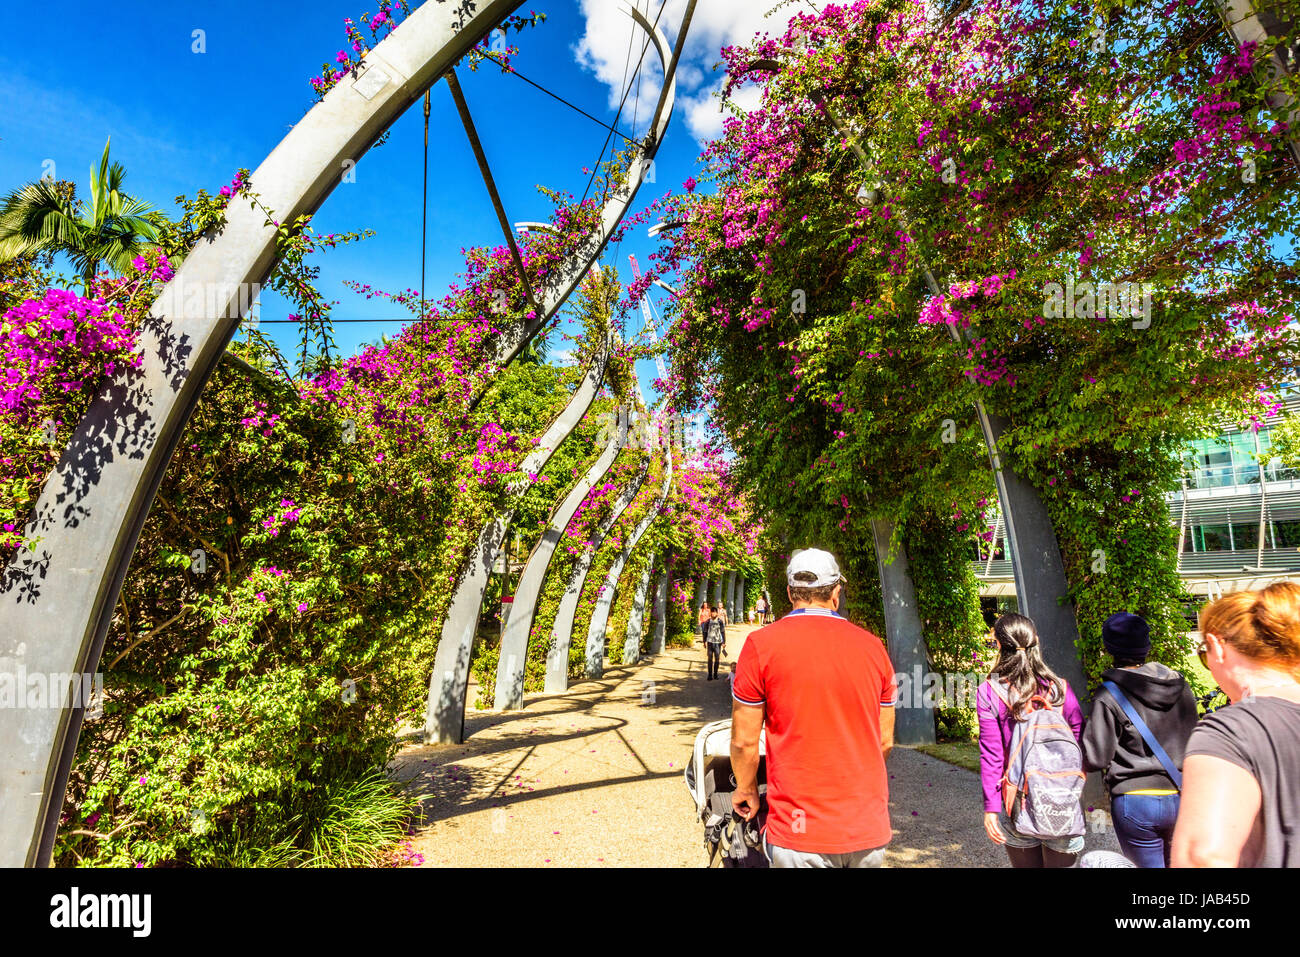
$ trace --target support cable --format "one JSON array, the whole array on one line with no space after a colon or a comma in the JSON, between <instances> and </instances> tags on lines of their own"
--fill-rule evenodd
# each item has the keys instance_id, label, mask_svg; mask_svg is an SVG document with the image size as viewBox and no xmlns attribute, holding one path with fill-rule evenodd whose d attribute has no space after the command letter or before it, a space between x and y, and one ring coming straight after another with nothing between
<instances>
[{"instance_id":1,"label":"support cable","mask_svg":"<svg viewBox=\"0 0 1300 957\"><path fill-rule=\"evenodd\" d=\"M566 106L611 132L616 134L629 143L636 143L634 139L615 127L606 123L562 96L555 93L546 87L532 80L513 67L509 67L507 71L511 75L515 76ZM493 60L504 67L506 65L490 53L484 53L486 57ZM629 44L629 58L630 56L630 42Z\"/></svg>"}]
</instances>

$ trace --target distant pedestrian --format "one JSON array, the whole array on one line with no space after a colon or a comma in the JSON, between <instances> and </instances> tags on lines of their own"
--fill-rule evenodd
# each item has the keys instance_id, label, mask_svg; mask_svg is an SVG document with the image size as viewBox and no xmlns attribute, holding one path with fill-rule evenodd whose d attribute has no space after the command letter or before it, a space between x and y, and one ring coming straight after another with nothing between
<instances>
[{"instance_id":1,"label":"distant pedestrian","mask_svg":"<svg viewBox=\"0 0 1300 957\"><path fill-rule=\"evenodd\" d=\"M719 605L712 605L710 611L710 617L704 624L703 633L707 651L708 671L708 680L715 680L718 675L719 666L721 657L725 655L725 623L720 614Z\"/></svg>"},{"instance_id":2,"label":"distant pedestrian","mask_svg":"<svg viewBox=\"0 0 1300 957\"><path fill-rule=\"evenodd\" d=\"M707 602L703 602L700 607L697 622L697 628L702 635L704 626L709 619L711 614L711 607Z\"/></svg>"},{"instance_id":3,"label":"distant pedestrian","mask_svg":"<svg viewBox=\"0 0 1300 957\"><path fill-rule=\"evenodd\" d=\"M756 620L760 625L765 623L766 609L766 603L763 597L761 595L755 604L755 616Z\"/></svg>"},{"instance_id":4,"label":"distant pedestrian","mask_svg":"<svg viewBox=\"0 0 1300 957\"><path fill-rule=\"evenodd\" d=\"M1117 839L1125 856L1140 868L1168 868L1175 822L1178 816L1182 765L1187 741L1197 723L1196 699L1184 676L1163 664L1146 661L1151 648L1148 623L1138 615L1120 612L1108 617L1102 628L1103 643L1115 665L1103 673L1082 741L1086 770L1102 770L1111 798L1112 818Z\"/></svg>"}]
</instances>

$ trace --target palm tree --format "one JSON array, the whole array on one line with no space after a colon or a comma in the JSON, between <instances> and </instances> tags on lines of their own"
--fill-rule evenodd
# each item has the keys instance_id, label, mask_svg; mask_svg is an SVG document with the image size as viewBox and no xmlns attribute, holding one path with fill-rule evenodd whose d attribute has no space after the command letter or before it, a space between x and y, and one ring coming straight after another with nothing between
<instances>
[{"instance_id":1,"label":"palm tree","mask_svg":"<svg viewBox=\"0 0 1300 957\"><path fill-rule=\"evenodd\" d=\"M36 253L63 252L69 256L88 289L102 263L119 273L130 271L132 261L158 241L157 214L149 215L153 206L120 191L126 170L118 163L109 164L110 140L106 145L98 170L91 169L90 203L76 199L66 185L47 178L28 184L9 194L0 204L0 263Z\"/></svg>"}]
</instances>

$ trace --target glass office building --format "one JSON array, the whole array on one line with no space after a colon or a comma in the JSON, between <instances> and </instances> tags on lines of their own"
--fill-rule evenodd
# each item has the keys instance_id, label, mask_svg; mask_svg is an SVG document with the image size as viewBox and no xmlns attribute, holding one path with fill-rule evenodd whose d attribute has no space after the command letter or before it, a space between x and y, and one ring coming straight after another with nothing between
<instances>
[{"instance_id":1,"label":"glass office building","mask_svg":"<svg viewBox=\"0 0 1300 957\"><path fill-rule=\"evenodd\" d=\"M1169 496L1171 519L1180 527L1180 569L1189 577L1216 575L1230 579L1256 573L1271 576L1300 571L1300 469L1286 467L1272 452L1272 433L1280 419L1274 417L1258 430L1230 428L1216 437L1194 441L1185 453L1184 489ZM1300 397L1291 389L1283 400L1287 414L1300 414Z\"/></svg>"},{"instance_id":2,"label":"glass office building","mask_svg":"<svg viewBox=\"0 0 1300 957\"><path fill-rule=\"evenodd\" d=\"M1276 578L1300 576L1300 469L1286 467L1272 452L1274 430L1282 416L1269 419L1257 432L1249 428L1229 427L1216 436L1191 442L1184 452L1182 488L1166 497L1171 522L1179 531L1178 567L1191 595L1210 596L1243 588L1257 588ZM981 594L990 599L1014 599L1010 561L1005 560L1000 521L997 526L998 541L992 554L981 544L973 567L981 583ZM1292 388L1283 393L1284 415L1300 415L1300 392Z\"/></svg>"}]
</instances>

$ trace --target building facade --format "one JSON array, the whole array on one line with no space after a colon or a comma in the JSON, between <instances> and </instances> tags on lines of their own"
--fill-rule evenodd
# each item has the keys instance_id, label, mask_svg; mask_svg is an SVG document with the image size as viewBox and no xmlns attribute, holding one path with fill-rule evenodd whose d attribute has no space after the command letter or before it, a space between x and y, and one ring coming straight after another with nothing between
<instances>
[{"instance_id":1,"label":"building facade","mask_svg":"<svg viewBox=\"0 0 1300 957\"><path fill-rule=\"evenodd\" d=\"M1285 467L1273 453L1273 431L1282 418L1273 417L1258 429L1229 427L1216 436L1195 441L1184 450L1182 488L1167 495L1170 521L1179 531L1178 569L1189 592L1197 601L1246 588L1259 588L1274 580L1300 576L1300 469ZM988 610L1013 608L1015 592L1010 563L1005 556L1000 518L995 521L993 546L981 546L973 565ZM1300 391L1291 388L1284 397L1285 414L1300 415Z\"/></svg>"}]
</instances>

